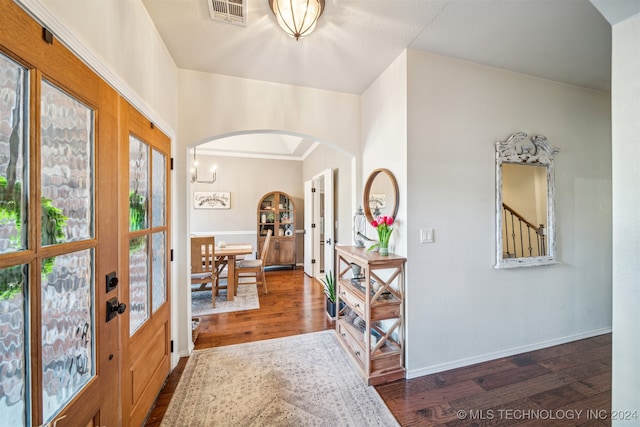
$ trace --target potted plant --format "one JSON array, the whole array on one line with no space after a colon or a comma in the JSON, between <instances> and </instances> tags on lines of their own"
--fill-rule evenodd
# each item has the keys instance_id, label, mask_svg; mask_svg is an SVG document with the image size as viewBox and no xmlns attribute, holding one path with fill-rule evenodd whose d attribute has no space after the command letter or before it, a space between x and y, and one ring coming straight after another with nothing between
<instances>
[{"instance_id":1,"label":"potted plant","mask_svg":"<svg viewBox=\"0 0 640 427\"><path fill-rule=\"evenodd\" d=\"M325 274L325 278L322 280L325 294L326 298L326 311L330 318L334 319L336 316L336 294L335 279L332 273L330 271ZM341 302L340 307L342 308L345 304Z\"/></svg>"}]
</instances>

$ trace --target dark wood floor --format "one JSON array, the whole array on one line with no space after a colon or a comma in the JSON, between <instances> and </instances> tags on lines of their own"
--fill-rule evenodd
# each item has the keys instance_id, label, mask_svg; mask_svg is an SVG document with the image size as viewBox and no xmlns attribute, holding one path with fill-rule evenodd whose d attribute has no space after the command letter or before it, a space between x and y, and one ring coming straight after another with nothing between
<instances>
[{"instance_id":1,"label":"dark wood floor","mask_svg":"<svg viewBox=\"0 0 640 427\"><path fill-rule=\"evenodd\" d=\"M608 418L611 406L611 334L592 338L410 380L403 380L375 387L402 426L611 426ZM268 295L259 290L260 309L201 317L201 330L196 345L197 349L234 344L319 331L333 328L333 323L326 316L321 285L305 276L302 269L267 271ZM167 380L145 425L159 426L188 359L182 358Z\"/></svg>"}]
</instances>

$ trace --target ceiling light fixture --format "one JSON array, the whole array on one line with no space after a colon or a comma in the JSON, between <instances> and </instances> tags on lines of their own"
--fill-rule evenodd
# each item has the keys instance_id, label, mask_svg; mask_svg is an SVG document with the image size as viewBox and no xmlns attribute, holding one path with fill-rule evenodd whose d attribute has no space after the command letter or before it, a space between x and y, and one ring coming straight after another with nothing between
<instances>
[{"instance_id":1,"label":"ceiling light fixture","mask_svg":"<svg viewBox=\"0 0 640 427\"><path fill-rule=\"evenodd\" d=\"M207 180L202 180L198 178L198 162L196 156L196 149L194 146L193 153L193 160L190 172L191 172L191 182L193 183L197 182L198 183L215 183L217 178L217 166L213 165L211 168L211 179Z\"/></svg>"},{"instance_id":2,"label":"ceiling light fixture","mask_svg":"<svg viewBox=\"0 0 640 427\"><path fill-rule=\"evenodd\" d=\"M270 6L277 19L279 26L289 35L297 40L308 35L313 31L318 20L324 9L325 4L325 0L269 0Z\"/></svg>"}]
</instances>

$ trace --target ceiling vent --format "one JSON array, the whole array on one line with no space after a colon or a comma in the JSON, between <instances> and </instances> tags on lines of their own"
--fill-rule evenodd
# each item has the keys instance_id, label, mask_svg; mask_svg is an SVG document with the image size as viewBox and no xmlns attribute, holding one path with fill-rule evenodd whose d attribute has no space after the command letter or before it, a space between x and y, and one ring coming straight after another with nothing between
<instances>
[{"instance_id":1,"label":"ceiling vent","mask_svg":"<svg viewBox=\"0 0 640 427\"><path fill-rule=\"evenodd\" d=\"M247 18L246 13L246 0L207 0L211 19L215 21L220 21L237 25L246 26L246 22Z\"/></svg>"}]
</instances>

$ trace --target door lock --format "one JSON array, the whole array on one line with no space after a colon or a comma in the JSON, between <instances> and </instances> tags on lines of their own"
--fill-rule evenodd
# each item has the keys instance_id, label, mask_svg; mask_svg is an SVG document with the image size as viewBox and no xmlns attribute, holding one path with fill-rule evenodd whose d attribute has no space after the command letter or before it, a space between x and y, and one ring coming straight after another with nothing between
<instances>
[{"instance_id":1,"label":"door lock","mask_svg":"<svg viewBox=\"0 0 640 427\"><path fill-rule=\"evenodd\" d=\"M106 320L108 322L114 318L119 314L123 314L126 310L126 303L120 303L115 297L108 300L106 304L107 304Z\"/></svg>"},{"instance_id":2,"label":"door lock","mask_svg":"<svg viewBox=\"0 0 640 427\"><path fill-rule=\"evenodd\" d=\"M106 291L107 293L113 290L117 287L119 281L117 277L117 276L115 271L108 274L107 273L106 280Z\"/></svg>"}]
</instances>

